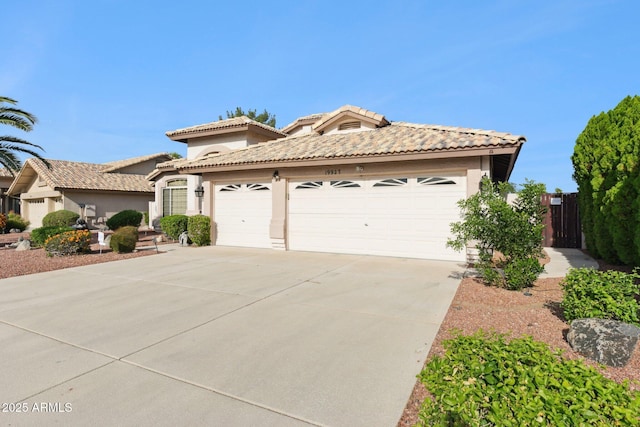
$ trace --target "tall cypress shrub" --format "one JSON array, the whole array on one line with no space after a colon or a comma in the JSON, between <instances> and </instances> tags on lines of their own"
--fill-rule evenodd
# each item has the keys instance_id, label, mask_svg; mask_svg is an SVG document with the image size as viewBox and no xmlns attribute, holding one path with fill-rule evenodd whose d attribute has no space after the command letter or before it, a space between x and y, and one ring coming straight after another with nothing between
<instances>
[{"instance_id":1,"label":"tall cypress shrub","mask_svg":"<svg viewBox=\"0 0 640 427\"><path fill-rule=\"evenodd\" d=\"M640 265L640 203L638 199L640 192L640 96L627 96L614 109L592 117L583 131L577 138L572 159L574 170L574 178L578 185L578 201L588 250L593 254L610 262Z\"/></svg>"}]
</instances>

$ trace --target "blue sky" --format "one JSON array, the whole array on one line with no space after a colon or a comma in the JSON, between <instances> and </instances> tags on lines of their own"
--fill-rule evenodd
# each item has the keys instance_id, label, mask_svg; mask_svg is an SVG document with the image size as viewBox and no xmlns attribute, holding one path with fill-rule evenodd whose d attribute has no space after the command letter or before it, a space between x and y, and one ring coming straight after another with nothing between
<instances>
[{"instance_id":1,"label":"blue sky","mask_svg":"<svg viewBox=\"0 0 640 427\"><path fill-rule=\"evenodd\" d=\"M1 9L5 41L0 58L0 94L19 100L19 107L36 114L41 121L29 135L6 127L2 131L44 146L46 158L99 163L164 151L186 152L184 145L168 140L165 131L212 121L237 106L275 113L280 128L302 115L330 111L347 103L384 114L390 120L489 129L527 137L510 181L523 184L525 178L545 183L550 190L576 191L570 158L576 138L592 116L614 108L625 96L640 94L640 3L633 0L479 1L246 1L242 2L113 0L73 1L25 0Z\"/></svg>"}]
</instances>

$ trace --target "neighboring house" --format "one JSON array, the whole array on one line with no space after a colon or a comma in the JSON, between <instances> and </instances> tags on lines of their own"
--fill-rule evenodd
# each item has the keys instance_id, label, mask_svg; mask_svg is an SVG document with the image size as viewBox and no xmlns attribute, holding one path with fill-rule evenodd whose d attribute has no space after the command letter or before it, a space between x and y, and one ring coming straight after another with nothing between
<instances>
[{"instance_id":1,"label":"neighboring house","mask_svg":"<svg viewBox=\"0 0 640 427\"><path fill-rule=\"evenodd\" d=\"M21 206L21 215L30 222L30 228L42 227L42 220L45 215L51 212L64 209L76 212L92 226L99 226L104 224L108 218L120 211L130 209L146 212L150 203L154 198L154 191L145 176L155 168L157 164L170 160L171 156L166 152L102 164L54 160L49 160L52 168L47 168L42 161L32 158L26 160L8 191L9 195L20 196Z\"/></svg>"},{"instance_id":2,"label":"neighboring house","mask_svg":"<svg viewBox=\"0 0 640 427\"><path fill-rule=\"evenodd\" d=\"M11 211L19 213L19 199L12 197L8 196L7 192L12 183L14 179L14 175L6 168L0 168L0 213L6 214Z\"/></svg>"},{"instance_id":3,"label":"neighboring house","mask_svg":"<svg viewBox=\"0 0 640 427\"><path fill-rule=\"evenodd\" d=\"M167 132L168 138L188 144L188 157L162 164L149 176L156 184L156 213L160 216L170 213L202 213L212 218L212 243L220 245L392 256L463 261L466 255L445 247L450 236L450 224L460 218L457 202L477 192L482 176L490 176L495 182L508 180L525 137L495 131L389 121L382 115L357 107L346 105L330 113L302 117L282 129L277 130L243 117ZM172 188L179 188L187 206L174 209ZM200 185L204 193L202 198L197 198L193 192Z\"/></svg>"}]
</instances>

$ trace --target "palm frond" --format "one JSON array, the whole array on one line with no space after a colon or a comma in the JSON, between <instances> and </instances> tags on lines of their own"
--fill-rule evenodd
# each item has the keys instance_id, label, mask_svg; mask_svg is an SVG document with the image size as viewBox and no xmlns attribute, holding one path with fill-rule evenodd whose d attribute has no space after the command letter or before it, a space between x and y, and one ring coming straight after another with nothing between
<instances>
[{"instance_id":1,"label":"palm frond","mask_svg":"<svg viewBox=\"0 0 640 427\"><path fill-rule=\"evenodd\" d=\"M38 149L45 151L41 146L30 142L20 138L6 135L4 136L0 136L0 144L8 142L9 143L19 144L31 146Z\"/></svg>"}]
</instances>

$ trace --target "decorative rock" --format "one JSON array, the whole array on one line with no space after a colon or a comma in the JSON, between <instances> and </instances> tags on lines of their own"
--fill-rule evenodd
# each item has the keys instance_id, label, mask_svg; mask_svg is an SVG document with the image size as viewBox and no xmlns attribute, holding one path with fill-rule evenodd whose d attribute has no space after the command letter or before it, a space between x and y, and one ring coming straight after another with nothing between
<instances>
[{"instance_id":1,"label":"decorative rock","mask_svg":"<svg viewBox=\"0 0 640 427\"><path fill-rule=\"evenodd\" d=\"M15 249L17 251L27 251L31 249L31 241L26 239L19 242Z\"/></svg>"},{"instance_id":2,"label":"decorative rock","mask_svg":"<svg viewBox=\"0 0 640 427\"><path fill-rule=\"evenodd\" d=\"M621 367L627 364L635 348L640 336L640 328L633 325L617 321L593 318L577 319L572 321L567 337L568 342L575 351L588 358L609 366Z\"/></svg>"}]
</instances>

